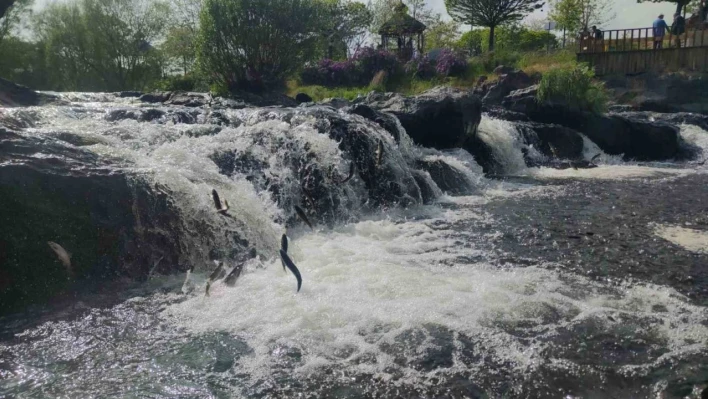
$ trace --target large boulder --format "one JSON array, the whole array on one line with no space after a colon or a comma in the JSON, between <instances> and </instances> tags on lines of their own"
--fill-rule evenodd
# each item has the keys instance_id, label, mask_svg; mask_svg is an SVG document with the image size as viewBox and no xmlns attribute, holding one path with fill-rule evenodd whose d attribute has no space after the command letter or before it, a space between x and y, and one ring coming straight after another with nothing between
<instances>
[{"instance_id":1,"label":"large boulder","mask_svg":"<svg viewBox=\"0 0 708 399\"><path fill-rule=\"evenodd\" d=\"M481 120L481 102L472 92L445 87L438 87L417 96L408 97L391 93L372 93L359 101L378 111L390 113L396 116L414 142L422 146L440 149L448 149L462 147L468 136L474 135Z\"/></svg>"},{"instance_id":2,"label":"large boulder","mask_svg":"<svg viewBox=\"0 0 708 399\"><path fill-rule=\"evenodd\" d=\"M442 191L452 195L468 195L474 193L476 189L464 171L456 168L441 159L433 156L429 156L416 161L416 166L422 170L428 172L431 178Z\"/></svg>"},{"instance_id":3,"label":"large boulder","mask_svg":"<svg viewBox=\"0 0 708 399\"><path fill-rule=\"evenodd\" d=\"M674 113L665 113L642 111L637 112L635 111L624 111L622 112L617 112L618 115L634 119L648 121L660 121L672 124L679 125L685 124L698 126L704 130L708 131L708 115L682 112Z\"/></svg>"},{"instance_id":4,"label":"large boulder","mask_svg":"<svg viewBox=\"0 0 708 399\"><path fill-rule=\"evenodd\" d=\"M498 81L493 82L489 85L483 100L485 106L500 104L504 97L513 91L527 88L535 83L533 78L526 74L525 72L517 70L518 71L509 72L500 76Z\"/></svg>"},{"instance_id":5,"label":"large boulder","mask_svg":"<svg viewBox=\"0 0 708 399\"><path fill-rule=\"evenodd\" d=\"M512 111L526 114L532 121L549 124L558 124L575 130L585 135L608 154L617 155L623 154L626 159L646 161L672 159L681 155L681 142L679 129L675 126L667 123L644 120L637 118L614 114L608 115L600 115L574 110L560 104L541 103L536 100L534 87L514 92L504 99L503 105Z\"/></svg>"},{"instance_id":6,"label":"large boulder","mask_svg":"<svg viewBox=\"0 0 708 399\"><path fill-rule=\"evenodd\" d=\"M0 211L0 297L0 313L17 309L29 303L42 302L58 294L68 292L80 285L79 281L109 280L117 277L144 278L153 264L162 258L160 265L162 272L179 265L184 246L178 233L180 225L178 213L167 195L144 184L137 183L118 168L100 160L93 154L51 139L26 137L0 128L0 197L4 198ZM70 273L59 261L48 245L48 241L56 242L72 254Z\"/></svg>"},{"instance_id":7,"label":"large boulder","mask_svg":"<svg viewBox=\"0 0 708 399\"><path fill-rule=\"evenodd\" d=\"M577 159L582 157L584 145L583 139L580 133L572 129L560 125L536 123L519 122L515 124L516 128L522 135L526 144L536 149L544 155L550 157L564 159Z\"/></svg>"},{"instance_id":8,"label":"large boulder","mask_svg":"<svg viewBox=\"0 0 708 399\"><path fill-rule=\"evenodd\" d=\"M606 85L618 103L628 104L641 111L650 111L667 113L680 112L686 112L708 114L708 75L702 74L671 73L673 74L645 74L633 77L621 76L605 77Z\"/></svg>"},{"instance_id":9,"label":"large boulder","mask_svg":"<svg viewBox=\"0 0 708 399\"><path fill-rule=\"evenodd\" d=\"M52 95L37 92L25 86L19 85L4 79L0 78L0 105L5 107L26 106L36 106L50 103L57 100L57 97Z\"/></svg>"},{"instance_id":10,"label":"large boulder","mask_svg":"<svg viewBox=\"0 0 708 399\"><path fill-rule=\"evenodd\" d=\"M313 101L312 97L305 93L297 93L294 100L300 104L313 102Z\"/></svg>"}]
</instances>

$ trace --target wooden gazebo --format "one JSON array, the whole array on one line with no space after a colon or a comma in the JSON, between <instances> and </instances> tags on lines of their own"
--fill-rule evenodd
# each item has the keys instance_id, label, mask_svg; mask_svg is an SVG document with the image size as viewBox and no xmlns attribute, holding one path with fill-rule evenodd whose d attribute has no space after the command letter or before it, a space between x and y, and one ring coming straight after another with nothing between
<instances>
[{"instance_id":1,"label":"wooden gazebo","mask_svg":"<svg viewBox=\"0 0 708 399\"><path fill-rule=\"evenodd\" d=\"M424 46L424 38L423 34L426 28L424 24L412 17L408 13L408 7L402 1L394 7L394 13L392 17L381 26L379 32L383 49L391 50L396 49L399 58L404 61L410 60L414 54L416 48L419 54L423 52Z\"/></svg>"}]
</instances>

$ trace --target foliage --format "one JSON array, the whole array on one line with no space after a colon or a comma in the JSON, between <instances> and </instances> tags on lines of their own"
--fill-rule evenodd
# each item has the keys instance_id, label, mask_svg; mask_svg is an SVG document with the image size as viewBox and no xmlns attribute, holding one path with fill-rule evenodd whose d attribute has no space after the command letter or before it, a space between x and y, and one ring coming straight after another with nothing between
<instances>
[{"instance_id":1,"label":"foliage","mask_svg":"<svg viewBox=\"0 0 708 399\"><path fill-rule=\"evenodd\" d=\"M697 1L695 0L637 0L638 3L649 2L655 2L653 3L662 2L670 2L675 3L677 4L676 13L681 13L683 8L683 7L691 5L691 3L697 3Z\"/></svg>"},{"instance_id":2,"label":"foliage","mask_svg":"<svg viewBox=\"0 0 708 399\"><path fill-rule=\"evenodd\" d=\"M2 44L3 40L9 36L14 30L18 28L24 17L31 13L32 0L17 0L10 5L4 15L0 17L0 45ZM0 54L8 54L3 52Z\"/></svg>"},{"instance_id":3,"label":"foliage","mask_svg":"<svg viewBox=\"0 0 708 399\"><path fill-rule=\"evenodd\" d=\"M203 73L219 85L226 87L229 91L244 90L258 91L279 86L314 54L317 38L317 14L316 5L313 0L205 0L201 16L201 27L198 43L198 60Z\"/></svg>"},{"instance_id":4,"label":"foliage","mask_svg":"<svg viewBox=\"0 0 708 399\"><path fill-rule=\"evenodd\" d=\"M49 68L46 62L45 47L44 43L36 43L25 41L11 35L0 44L0 76L14 82L41 90L51 90L53 87L50 81L50 75Z\"/></svg>"},{"instance_id":5,"label":"foliage","mask_svg":"<svg viewBox=\"0 0 708 399\"><path fill-rule=\"evenodd\" d=\"M48 6L37 18L35 29L41 41L45 43L48 62L52 65L51 78L58 90L99 90L103 91L142 90L161 75L162 60L152 44L160 39L169 12L165 3L157 2L146 4L138 0L79 0L72 3L55 3Z\"/></svg>"},{"instance_id":6,"label":"foliage","mask_svg":"<svg viewBox=\"0 0 708 399\"><path fill-rule=\"evenodd\" d=\"M358 50L354 55L352 60L356 65L357 70L363 79L371 79L378 72L382 70L387 72L390 75L394 74L398 71L400 64L396 55L388 51L379 49L378 50L371 47L365 47Z\"/></svg>"},{"instance_id":7,"label":"foliage","mask_svg":"<svg viewBox=\"0 0 708 399\"><path fill-rule=\"evenodd\" d=\"M320 0L320 4L318 5L320 33L326 49L325 58L334 58L334 49L338 43L343 43L346 49L352 48L357 49L361 47L365 40L368 28L372 21L372 13L363 3L347 0ZM345 58L348 51L344 51Z\"/></svg>"},{"instance_id":8,"label":"foliage","mask_svg":"<svg viewBox=\"0 0 708 399\"><path fill-rule=\"evenodd\" d=\"M501 27L497 30L496 43L496 47L497 51L502 50L508 52L525 52L538 51L544 49L558 47L558 40L556 36L544 30L533 30L524 26L512 24ZM489 50L487 46L490 32L489 28L483 29L474 29L463 34L453 47L462 50L467 50L476 55Z\"/></svg>"},{"instance_id":9,"label":"foliage","mask_svg":"<svg viewBox=\"0 0 708 399\"><path fill-rule=\"evenodd\" d=\"M541 8L544 3L538 0L445 0L448 13L456 21L474 26L479 26L488 27L490 31L488 43L490 51L494 51L495 37L495 29L504 24L518 21L535 10Z\"/></svg>"},{"instance_id":10,"label":"foliage","mask_svg":"<svg viewBox=\"0 0 708 399\"><path fill-rule=\"evenodd\" d=\"M438 57L435 69L438 74L443 77L452 76L459 76L465 73L468 66L466 58L453 50L447 49L443 49Z\"/></svg>"},{"instance_id":11,"label":"foliage","mask_svg":"<svg viewBox=\"0 0 708 399\"><path fill-rule=\"evenodd\" d=\"M404 67L405 73L410 76L414 78L421 79L430 79L435 76L436 72L436 65L426 54L421 57L415 58L406 63Z\"/></svg>"},{"instance_id":12,"label":"foliage","mask_svg":"<svg viewBox=\"0 0 708 399\"><path fill-rule=\"evenodd\" d=\"M445 21L438 13L427 25L427 29L424 34L425 40L425 51L442 48L452 48L459 39L460 38L459 25L453 21Z\"/></svg>"},{"instance_id":13,"label":"foliage","mask_svg":"<svg viewBox=\"0 0 708 399\"><path fill-rule=\"evenodd\" d=\"M208 88L203 85L203 83L198 76L192 75L176 75L174 76L168 76L154 83L154 84L150 89L160 91L206 91Z\"/></svg>"},{"instance_id":14,"label":"foliage","mask_svg":"<svg viewBox=\"0 0 708 399\"><path fill-rule=\"evenodd\" d=\"M316 63L307 63L300 75L303 83L310 85L335 86L346 86L358 83L356 68L354 62L349 60L343 61L335 61L328 59L324 59Z\"/></svg>"},{"instance_id":15,"label":"foliage","mask_svg":"<svg viewBox=\"0 0 708 399\"><path fill-rule=\"evenodd\" d=\"M168 30L167 38L160 48L167 62L174 63L185 76L192 69L196 59L196 55L195 48L197 31L187 26L173 26Z\"/></svg>"},{"instance_id":16,"label":"foliage","mask_svg":"<svg viewBox=\"0 0 708 399\"><path fill-rule=\"evenodd\" d=\"M604 86L600 83L594 81L594 72L585 65L577 64L570 67L560 67L551 69L544 74L541 80L537 96L538 100L542 102L559 102L573 109L597 113L604 113L607 109L608 95Z\"/></svg>"},{"instance_id":17,"label":"foliage","mask_svg":"<svg viewBox=\"0 0 708 399\"><path fill-rule=\"evenodd\" d=\"M576 64L576 54L572 51L563 50L549 53L545 51L541 52L534 52L524 53L520 58L516 64L516 67L523 70L529 75L538 73L545 74L548 70L556 68L573 68Z\"/></svg>"},{"instance_id":18,"label":"foliage","mask_svg":"<svg viewBox=\"0 0 708 399\"><path fill-rule=\"evenodd\" d=\"M565 28L567 31L575 33L582 31L589 31L592 26L600 26L612 20L616 16L612 12L613 0L553 0L551 3L550 17L557 22L559 28Z\"/></svg>"}]
</instances>

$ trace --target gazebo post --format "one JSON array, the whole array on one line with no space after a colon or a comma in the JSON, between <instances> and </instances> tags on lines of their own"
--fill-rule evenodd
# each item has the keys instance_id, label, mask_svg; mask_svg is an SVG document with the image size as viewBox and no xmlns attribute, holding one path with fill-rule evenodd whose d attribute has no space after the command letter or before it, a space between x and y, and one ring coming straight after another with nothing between
<instances>
[{"instance_id":1,"label":"gazebo post","mask_svg":"<svg viewBox=\"0 0 708 399\"><path fill-rule=\"evenodd\" d=\"M407 7L402 1L394 7L394 15L382 25L379 31L382 37L382 47L389 50L388 40L392 37L397 38L397 55L402 61L407 61L411 59L417 47L419 53L422 53L424 39L422 35L426 28L424 24L407 14ZM412 42L414 38L417 38L415 47Z\"/></svg>"}]
</instances>

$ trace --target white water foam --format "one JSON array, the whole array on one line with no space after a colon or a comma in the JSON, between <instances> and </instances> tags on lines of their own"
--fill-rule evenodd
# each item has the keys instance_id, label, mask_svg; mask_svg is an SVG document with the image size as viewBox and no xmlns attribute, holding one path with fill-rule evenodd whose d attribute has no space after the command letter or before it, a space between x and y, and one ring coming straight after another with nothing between
<instances>
[{"instance_id":1,"label":"white water foam","mask_svg":"<svg viewBox=\"0 0 708 399\"><path fill-rule=\"evenodd\" d=\"M493 118L483 115L478 130L479 138L491 148L492 154L499 165L502 165L504 174L509 175L517 175L524 174L527 170L521 149L522 145L520 138L513 123Z\"/></svg>"},{"instance_id":2,"label":"white water foam","mask_svg":"<svg viewBox=\"0 0 708 399\"><path fill-rule=\"evenodd\" d=\"M558 316L551 328L558 329L587 318L621 314L644 315L664 319L657 327L657 333L668 342L673 354L698 350L708 343L708 328L695 321L706 316L706 310L689 304L688 300L670 288L627 283L615 290L584 278L533 267L500 270L485 263L466 264L456 261L461 257L470 258L484 253L474 245L478 240L457 231L451 224L457 221L468 221L471 227L489 221L488 217L471 208L448 210L425 207L429 220L370 220L296 237L291 241L292 257L302 273L304 281L301 293L295 293L295 279L281 268L280 261L274 258L265 264L265 269L250 269L233 288L218 285L212 288L211 297L195 296L166 308L162 317L196 334L214 331L226 331L243 338L254 351L239 367L255 380L272 374L275 350L281 345L303 347L304 361L294 372L307 375L327 367L344 367L353 372L371 373L385 379L394 359L380 349L380 345L393 342L405 330L433 323L480 340L484 348L494 348L492 356L515 367L519 374L543 362L544 343L529 343L501 330L496 326L548 319L550 314ZM409 369L404 372L411 383L418 382L425 373ZM354 359L373 356L377 361L360 364ZM654 305L666 306L668 313L656 314ZM433 343L423 343L415 352L422 353ZM456 364L453 369L482 366ZM338 354L343 351L352 351L344 360ZM490 233L484 240L493 242L496 236ZM630 328L626 332L630 337L637 332Z\"/></svg>"},{"instance_id":3,"label":"white water foam","mask_svg":"<svg viewBox=\"0 0 708 399\"><path fill-rule=\"evenodd\" d=\"M655 234L660 237L668 241L689 251L707 254L708 252L708 231L697 230L679 226L657 225L655 228Z\"/></svg>"}]
</instances>

